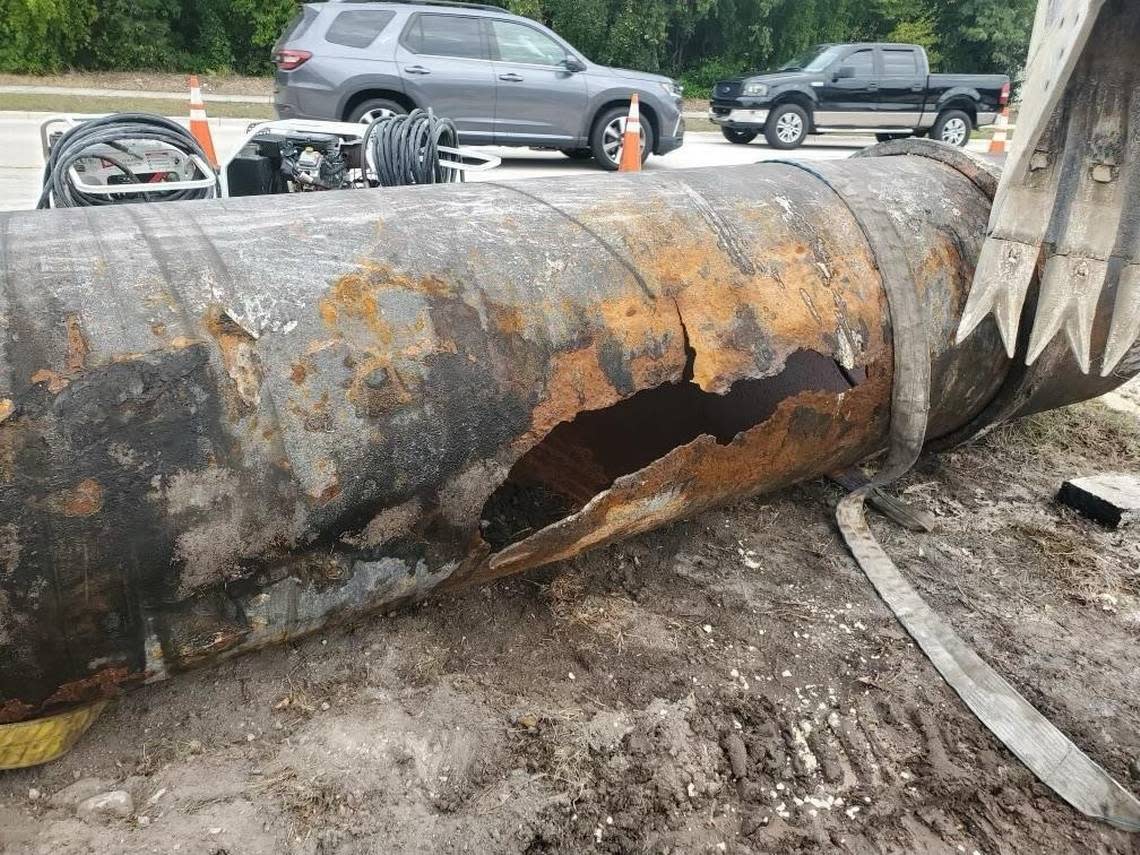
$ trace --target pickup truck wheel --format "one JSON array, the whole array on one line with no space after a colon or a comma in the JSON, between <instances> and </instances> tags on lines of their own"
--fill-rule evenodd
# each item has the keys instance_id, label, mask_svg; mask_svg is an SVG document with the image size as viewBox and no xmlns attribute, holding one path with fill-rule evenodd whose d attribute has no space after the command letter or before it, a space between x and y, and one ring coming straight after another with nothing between
<instances>
[{"instance_id":1,"label":"pickup truck wheel","mask_svg":"<svg viewBox=\"0 0 1140 855\"><path fill-rule=\"evenodd\" d=\"M968 143L973 127L973 122L968 114L959 110L950 110L941 114L936 121L930 133L931 138L958 147L964 147Z\"/></svg>"},{"instance_id":2,"label":"pickup truck wheel","mask_svg":"<svg viewBox=\"0 0 1140 855\"><path fill-rule=\"evenodd\" d=\"M606 171L618 171L620 155L629 108L625 106L617 106L603 112L595 121L590 137L590 148L597 163ZM643 112L641 119L641 157L643 164L653 148L654 141L652 126Z\"/></svg>"},{"instance_id":3,"label":"pickup truck wheel","mask_svg":"<svg viewBox=\"0 0 1140 855\"><path fill-rule=\"evenodd\" d=\"M758 135L757 131L738 129L726 127L722 127L722 135L730 142L735 144L744 145L748 144L754 140Z\"/></svg>"},{"instance_id":4,"label":"pickup truck wheel","mask_svg":"<svg viewBox=\"0 0 1140 855\"><path fill-rule=\"evenodd\" d=\"M807 113L804 109L796 104L788 103L779 106L770 112L766 123L765 136L768 143L771 147L784 150L797 148L801 145L806 137L809 122Z\"/></svg>"}]
</instances>

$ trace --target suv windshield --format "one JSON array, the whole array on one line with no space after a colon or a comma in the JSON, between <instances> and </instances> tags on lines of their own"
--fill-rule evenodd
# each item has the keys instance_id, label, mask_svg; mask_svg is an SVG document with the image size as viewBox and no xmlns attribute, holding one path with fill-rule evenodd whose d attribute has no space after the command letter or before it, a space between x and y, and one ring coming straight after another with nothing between
<instances>
[{"instance_id":1,"label":"suv windshield","mask_svg":"<svg viewBox=\"0 0 1140 855\"><path fill-rule=\"evenodd\" d=\"M826 69L838 56L843 46L831 45L819 45L802 55L781 66L776 70L783 71L802 71L817 72Z\"/></svg>"}]
</instances>

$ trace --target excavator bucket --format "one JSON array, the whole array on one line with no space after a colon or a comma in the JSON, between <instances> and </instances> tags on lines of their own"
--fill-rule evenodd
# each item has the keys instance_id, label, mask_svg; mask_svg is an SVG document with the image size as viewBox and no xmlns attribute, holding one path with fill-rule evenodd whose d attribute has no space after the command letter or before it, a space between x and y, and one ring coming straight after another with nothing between
<instances>
[{"instance_id":1,"label":"excavator bucket","mask_svg":"<svg viewBox=\"0 0 1140 855\"><path fill-rule=\"evenodd\" d=\"M1097 355L1102 377L1138 357L1134 347L1140 332L1140 4L1131 0L1040 0L1028 59L1021 106L1009 161L1003 174L966 309L957 335L960 342L992 311L1011 359L1017 354L1023 307L1037 304L1030 335L1023 345L1026 364L1032 364L1062 329L1080 367L1087 375ZM1110 323L1095 324L1100 301L1114 300Z\"/></svg>"}]
</instances>

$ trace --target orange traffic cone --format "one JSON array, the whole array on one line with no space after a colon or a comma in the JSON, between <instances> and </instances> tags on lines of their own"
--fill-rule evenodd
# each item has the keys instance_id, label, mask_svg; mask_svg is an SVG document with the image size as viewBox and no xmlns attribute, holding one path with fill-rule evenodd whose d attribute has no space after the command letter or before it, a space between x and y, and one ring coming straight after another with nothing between
<instances>
[{"instance_id":1,"label":"orange traffic cone","mask_svg":"<svg viewBox=\"0 0 1140 855\"><path fill-rule=\"evenodd\" d=\"M639 110L639 98L637 94L632 94L630 108L623 136L623 140L619 158L619 172L636 172L642 169L641 145L641 128Z\"/></svg>"},{"instance_id":2,"label":"orange traffic cone","mask_svg":"<svg viewBox=\"0 0 1140 855\"><path fill-rule=\"evenodd\" d=\"M191 75L189 79L190 93L190 131L205 153L210 164L216 169L218 168L218 160L214 146L198 79L196 75Z\"/></svg>"},{"instance_id":3,"label":"orange traffic cone","mask_svg":"<svg viewBox=\"0 0 1140 855\"><path fill-rule=\"evenodd\" d=\"M1009 108L1007 104L1002 110L998 117L988 151L989 155L1004 155L1006 151L1008 135L1009 119Z\"/></svg>"}]
</instances>

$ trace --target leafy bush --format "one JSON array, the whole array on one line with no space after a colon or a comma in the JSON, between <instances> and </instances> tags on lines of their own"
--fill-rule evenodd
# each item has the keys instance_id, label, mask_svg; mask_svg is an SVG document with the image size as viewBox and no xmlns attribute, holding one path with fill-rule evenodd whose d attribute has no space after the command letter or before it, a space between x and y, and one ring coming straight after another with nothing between
<instances>
[{"instance_id":1,"label":"leafy bush","mask_svg":"<svg viewBox=\"0 0 1140 855\"><path fill-rule=\"evenodd\" d=\"M90 42L92 26L98 14L96 0L0 0L0 70L22 72L48 72L73 64L80 53Z\"/></svg>"},{"instance_id":2,"label":"leafy bush","mask_svg":"<svg viewBox=\"0 0 1140 855\"><path fill-rule=\"evenodd\" d=\"M114 70L154 69L159 70L269 72L269 50L297 9L293 0L0 0L0 70L9 72L42 73L74 68Z\"/></svg>"},{"instance_id":3,"label":"leafy bush","mask_svg":"<svg viewBox=\"0 0 1140 855\"><path fill-rule=\"evenodd\" d=\"M707 60L697 67L682 74L681 80L684 87L685 97L705 99L710 97L713 85L718 81L744 74L751 70L747 62L718 57Z\"/></svg>"},{"instance_id":4,"label":"leafy bush","mask_svg":"<svg viewBox=\"0 0 1140 855\"><path fill-rule=\"evenodd\" d=\"M143 68L161 70L171 69L178 65L179 51L173 40L173 33L177 28L180 11L179 4L173 0L100 0L100 7L91 25L90 39L78 55L74 64L91 69L110 70Z\"/></svg>"}]
</instances>

